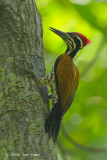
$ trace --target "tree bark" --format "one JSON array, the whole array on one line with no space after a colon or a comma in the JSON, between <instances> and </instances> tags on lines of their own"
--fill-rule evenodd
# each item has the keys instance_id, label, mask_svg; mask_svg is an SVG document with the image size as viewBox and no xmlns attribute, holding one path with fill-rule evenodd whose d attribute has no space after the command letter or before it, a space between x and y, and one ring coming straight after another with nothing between
<instances>
[{"instance_id":1,"label":"tree bark","mask_svg":"<svg viewBox=\"0 0 107 160\"><path fill-rule=\"evenodd\" d=\"M39 85L30 77L25 73L23 71L20 66L33 71L40 77L45 76L45 68L43 54L43 50L42 33L43 35L41 18L36 6L34 0L15 0L17 1L9 0L1 0L0 3L0 160L39 160L57 160L57 155L55 147L52 141L49 141L48 137L44 130L44 124L49 110L49 106L47 100L47 88Z\"/></svg>"}]
</instances>

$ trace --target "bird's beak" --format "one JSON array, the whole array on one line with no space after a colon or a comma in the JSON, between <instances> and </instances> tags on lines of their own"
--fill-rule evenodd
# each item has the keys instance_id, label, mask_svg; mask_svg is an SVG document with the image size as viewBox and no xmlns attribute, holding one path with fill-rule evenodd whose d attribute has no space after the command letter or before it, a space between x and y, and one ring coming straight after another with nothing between
<instances>
[{"instance_id":1,"label":"bird's beak","mask_svg":"<svg viewBox=\"0 0 107 160\"><path fill-rule=\"evenodd\" d=\"M66 41L69 37L68 34L57 29L50 27L49 28L50 30L59 36L66 42Z\"/></svg>"}]
</instances>

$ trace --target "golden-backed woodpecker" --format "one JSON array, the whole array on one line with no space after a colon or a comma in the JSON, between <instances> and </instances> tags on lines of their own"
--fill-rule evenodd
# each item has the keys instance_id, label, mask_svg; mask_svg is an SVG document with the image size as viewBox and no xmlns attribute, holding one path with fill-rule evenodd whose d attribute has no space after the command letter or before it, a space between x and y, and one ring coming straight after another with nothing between
<instances>
[{"instance_id":1,"label":"golden-backed woodpecker","mask_svg":"<svg viewBox=\"0 0 107 160\"><path fill-rule=\"evenodd\" d=\"M80 33L76 32L66 32L66 33L50 27L50 30L57 34L59 36L64 40L67 45L67 50L61 55L57 58L51 73L44 77L40 79L39 80L40 84L47 86L51 88L51 95L49 96L52 100L52 103L53 107L50 112L46 120L45 125L45 132L49 134L49 138L53 137L52 138L55 143L59 132L60 126L61 121L64 115L70 107L72 103L75 96L76 91L79 83L79 73L78 69L74 63L74 61L73 60L79 50L86 46L86 45L90 43L90 39L89 41L85 36Z\"/></svg>"}]
</instances>

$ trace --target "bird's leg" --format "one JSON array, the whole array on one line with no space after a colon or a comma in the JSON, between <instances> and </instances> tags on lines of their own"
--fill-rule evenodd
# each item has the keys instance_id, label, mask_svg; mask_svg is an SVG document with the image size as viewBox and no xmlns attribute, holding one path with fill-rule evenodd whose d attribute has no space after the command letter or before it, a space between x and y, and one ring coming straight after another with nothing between
<instances>
[{"instance_id":1,"label":"bird's leg","mask_svg":"<svg viewBox=\"0 0 107 160\"><path fill-rule=\"evenodd\" d=\"M52 105L53 107L58 101L58 97L55 84L53 84L55 83L51 84L51 91L52 93L51 92Z\"/></svg>"},{"instance_id":2,"label":"bird's leg","mask_svg":"<svg viewBox=\"0 0 107 160\"><path fill-rule=\"evenodd\" d=\"M52 99L52 94L50 94L52 93L48 94L48 99Z\"/></svg>"}]
</instances>

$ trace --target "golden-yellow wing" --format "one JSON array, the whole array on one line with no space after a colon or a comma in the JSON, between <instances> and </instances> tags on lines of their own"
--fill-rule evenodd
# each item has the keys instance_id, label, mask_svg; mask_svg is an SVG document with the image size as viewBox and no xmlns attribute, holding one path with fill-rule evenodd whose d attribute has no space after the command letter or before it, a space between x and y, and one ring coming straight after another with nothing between
<instances>
[{"instance_id":1,"label":"golden-yellow wing","mask_svg":"<svg viewBox=\"0 0 107 160\"><path fill-rule=\"evenodd\" d=\"M69 108L74 98L75 94L79 81L79 73L77 68L73 62L72 58L68 55L66 54L62 54L64 55L61 55L59 63L57 64L56 73L57 86L58 98L59 96L60 111L64 114Z\"/></svg>"}]
</instances>

